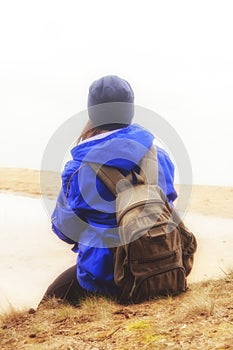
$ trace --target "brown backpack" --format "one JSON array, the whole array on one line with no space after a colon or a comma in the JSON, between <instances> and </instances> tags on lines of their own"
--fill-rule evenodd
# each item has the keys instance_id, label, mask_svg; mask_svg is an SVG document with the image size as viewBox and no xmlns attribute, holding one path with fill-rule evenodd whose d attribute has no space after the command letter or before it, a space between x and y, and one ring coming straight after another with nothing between
<instances>
[{"instance_id":1,"label":"brown backpack","mask_svg":"<svg viewBox=\"0 0 233 350\"><path fill-rule=\"evenodd\" d=\"M158 169L155 149L153 146L143 158L140 165L140 173L132 172L126 177L122 175L120 171L115 168L89 163L92 168L109 189L116 197L116 214L121 245L115 248L114 265L114 280L120 291L119 302L123 304L132 303L139 303L160 296L176 295L187 290L187 282L186 278L192 269L194 256L197 246L196 238L184 224L174 209L169 204L165 195L157 185ZM134 186L131 182L132 177L138 181Z\"/></svg>"}]
</instances>

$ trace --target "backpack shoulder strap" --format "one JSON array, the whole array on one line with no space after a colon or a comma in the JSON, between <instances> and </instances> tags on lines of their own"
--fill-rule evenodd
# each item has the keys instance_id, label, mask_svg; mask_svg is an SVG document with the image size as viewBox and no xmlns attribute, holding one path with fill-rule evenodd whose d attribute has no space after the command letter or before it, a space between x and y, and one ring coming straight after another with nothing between
<instances>
[{"instance_id":1,"label":"backpack shoulder strap","mask_svg":"<svg viewBox=\"0 0 233 350\"><path fill-rule=\"evenodd\" d=\"M116 197L117 193L116 186L119 181L125 179L125 176L121 174L122 173L115 168L103 165L101 166L100 164L89 162L90 167L93 169L96 174L101 180Z\"/></svg>"},{"instance_id":2,"label":"backpack shoulder strap","mask_svg":"<svg viewBox=\"0 0 233 350\"><path fill-rule=\"evenodd\" d=\"M151 147L142 159L139 166L140 166L140 173L141 177L143 177L145 183L149 184L150 185L158 185L158 163L156 146L152 145Z\"/></svg>"},{"instance_id":3,"label":"backpack shoulder strap","mask_svg":"<svg viewBox=\"0 0 233 350\"><path fill-rule=\"evenodd\" d=\"M121 190L128 187L129 183L133 183L133 178L136 178L137 184L141 183L154 185L158 185L158 174L157 155L156 150L154 144L150 149L145 155L142 159L140 163L140 173L138 174L132 170L126 177L116 168L91 162L88 163L89 165L101 180L116 197L117 193L117 185L121 180L125 180L121 186Z\"/></svg>"}]
</instances>

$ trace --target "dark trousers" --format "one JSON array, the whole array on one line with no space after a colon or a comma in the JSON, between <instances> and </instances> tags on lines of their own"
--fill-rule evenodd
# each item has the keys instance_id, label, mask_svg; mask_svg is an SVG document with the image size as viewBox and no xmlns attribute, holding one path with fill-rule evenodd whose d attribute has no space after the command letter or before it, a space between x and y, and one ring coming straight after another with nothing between
<instances>
[{"instance_id":1,"label":"dark trousers","mask_svg":"<svg viewBox=\"0 0 233 350\"><path fill-rule=\"evenodd\" d=\"M79 284L77 280L76 273L76 264L60 274L48 288L43 297L42 302L50 298L54 297L62 300L72 305L77 305L83 299L88 296L93 296L94 294L83 289Z\"/></svg>"}]
</instances>

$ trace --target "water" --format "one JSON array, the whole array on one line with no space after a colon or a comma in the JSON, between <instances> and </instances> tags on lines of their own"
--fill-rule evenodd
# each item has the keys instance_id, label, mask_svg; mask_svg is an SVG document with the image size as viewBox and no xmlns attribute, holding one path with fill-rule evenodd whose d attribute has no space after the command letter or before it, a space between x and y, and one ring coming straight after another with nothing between
<instances>
[{"instance_id":1,"label":"water","mask_svg":"<svg viewBox=\"0 0 233 350\"><path fill-rule=\"evenodd\" d=\"M0 230L1 234L0 257L0 312L7 310L11 306L16 308L31 307L36 307L48 286L57 275L64 270L75 263L75 254L70 250L71 246L66 244L58 239L52 232L50 228L50 221L45 212L40 199L29 198L11 194L0 194L1 220ZM233 219L224 219L194 214L189 214L185 217L185 221L196 235L198 242L198 250L195 259L195 264L192 272L189 278L190 282L200 281L210 278L217 278L222 276L227 272L229 268L233 268L233 260L232 256L233 246Z\"/></svg>"}]
</instances>

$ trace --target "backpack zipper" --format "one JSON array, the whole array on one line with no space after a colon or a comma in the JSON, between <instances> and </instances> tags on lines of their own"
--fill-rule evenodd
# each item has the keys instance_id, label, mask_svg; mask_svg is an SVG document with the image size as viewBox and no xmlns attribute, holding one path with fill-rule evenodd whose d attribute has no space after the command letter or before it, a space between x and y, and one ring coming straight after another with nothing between
<instances>
[{"instance_id":1,"label":"backpack zipper","mask_svg":"<svg viewBox=\"0 0 233 350\"><path fill-rule=\"evenodd\" d=\"M120 223L123 217L124 216L130 211L133 209L142 207L149 204L153 204L157 203L157 204L159 203L164 205L164 202L163 201L158 199L154 200L153 200L147 199L149 200L144 200L136 203L128 207L128 209L124 211L123 209L121 216L120 214L120 216L118 220L118 224L120 227Z\"/></svg>"},{"instance_id":2,"label":"backpack zipper","mask_svg":"<svg viewBox=\"0 0 233 350\"><path fill-rule=\"evenodd\" d=\"M131 251L131 243L129 243L128 246L128 259L126 259L126 263L128 264L128 262L132 262L133 260L130 259ZM148 239L152 239L154 238L151 234L150 236L149 229L146 234ZM162 226L168 223L166 222L162 221L164 222L160 222L156 227ZM156 237L160 237L164 236L163 239L166 239L166 234L161 234L163 235L159 235ZM174 224L176 227L176 224L172 222L170 223ZM174 254L174 252L173 252L169 254ZM177 255L177 250L175 252ZM141 259L137 260L137 261L141 261L139 260ZM152 226L151 230L153 228Z\"/></svg>"},{"instance_id":3,"label":"backpack zipper","mask_svg":"<svg viewBox=\"0 0 233 350\"><path fill-rule=\"evenodd\" d=\"M166 221L162 221L152 226L148 231L148 232L154 228L157 228L164 225L164 226L169 225L175 226L174 227L174 228L179 226L174 222L172 221L164 220Z\"/></svg>"},{"instance_id":4,"label":"backpack zipper","mask_svg":"<svg viewBox=\"0 0 233 350\"><path fill-rule=\"evenodd\" d=\"M162 260L164 260L174 257L174 259L176 258L178 251L176 250L168 254L169 253L160 254L159 256L152 258L146 258L135 260L131 260L131 263L140 264L146 263L150 263Z\"/></svg>"},{"instance_id":5,"label":"backpack zipper","mask_svg":"<svg viewBox=\"0 0 233 350\"><path fill-rule=\"evenodd\" d=\"M130 297L133 301L133 293L134 295L135 291L138 291L141 286L143 282L151 277L167 272L175 270L180 269L184 272L184 277L185 275L185 271L184 267L179 265L180 264L176 264L172 269L167 269L169 268L162 269L157 272L155 272L151 273L142 279L139 283L136 289L134 285L130 293Z\"/></svg>"}]
</instances>

